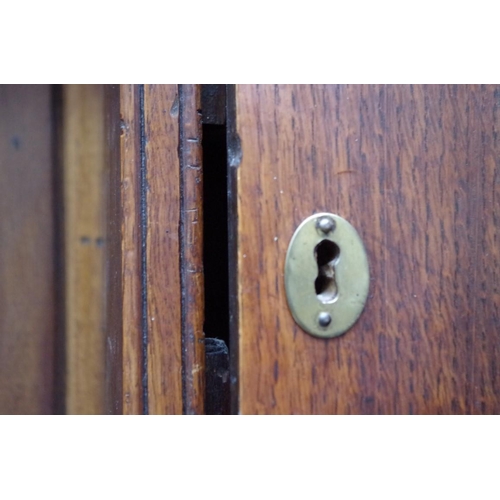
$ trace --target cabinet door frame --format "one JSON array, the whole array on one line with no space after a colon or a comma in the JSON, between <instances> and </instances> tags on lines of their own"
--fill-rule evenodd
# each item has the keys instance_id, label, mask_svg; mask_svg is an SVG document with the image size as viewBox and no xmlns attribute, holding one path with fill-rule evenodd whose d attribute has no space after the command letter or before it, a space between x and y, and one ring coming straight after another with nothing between
<instances>
[{"instance_id":1,"label":"cabinet door frame","mask_svg":"<svg viewBox=\"0 0 500 500\"><path fill-rule=\"evenodd\" d=\"M109 246L108 271L107 407L109 413L142 414L202 414L204 410L203 278L202 247L203 222L202 191L200 85L121 85L108 87L108 144L110 173L108 221Z\"/></svg>"}]
</instances>

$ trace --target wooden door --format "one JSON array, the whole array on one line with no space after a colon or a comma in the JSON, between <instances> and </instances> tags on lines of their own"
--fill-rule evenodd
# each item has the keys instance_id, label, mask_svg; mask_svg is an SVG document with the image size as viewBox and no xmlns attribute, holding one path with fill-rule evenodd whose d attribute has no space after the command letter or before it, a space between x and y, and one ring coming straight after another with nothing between
<instances>
[{"instance_id":1,"label":"wooden door","mask_svg":"<svg viewBox=\"0 0 500 500\"><path fill-rule=\"evenodd\" d=\"M499 86L449 85L237 85L229 100L229 141L232 208L232 346L233 413L381 413L385 414L492 413L500 412L500 381L497 374L500 352L500 233ZM292 233L306 217L319 212L333 212L347 219L358 231L369 255L370 293L360 320L343 336L327 340L312 337L296 325L288 309L284 285L284 261Z\"/></svg>"}]
</instances>

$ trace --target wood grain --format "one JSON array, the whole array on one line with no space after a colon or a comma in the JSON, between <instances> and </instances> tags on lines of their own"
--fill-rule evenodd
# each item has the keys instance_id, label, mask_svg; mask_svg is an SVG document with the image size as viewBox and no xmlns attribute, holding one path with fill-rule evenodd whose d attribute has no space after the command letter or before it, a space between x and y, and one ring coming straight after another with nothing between
<instances>
[{"instance_id":1,"label":"wood grain","mask_svg":"<svg viewBox=\"0 0 500 500\"><path fill-rule=\"evenodd\" d=\"M104 412L105 313L104 264L106 239L105 232L105 159L104 116L104 85L65 85L63 89L63 151L65 266L66 398L66 414L100 414Z\"/></svg>"},{"instance_id":2,"label":"wood grain","mask_svg":"<svg viewBox=\"0 0 500 500\"><path fill-rule=\"evenodd\" d=\"M231 365L239 386L239 413L421 413L499 413L500 397L497 372L500 328L498 282L499 265L500 175L498 144L499 88L492 86L289 86L236 86L235 98L237 131L241 140L242 160L236 168L237 195L238 269L238 327L232 334L238 345L239 362ZM369 256L371 282L369 299L359 322L340 339L320 340L305 334L294 322L287 308L283 279L284 259L291 236L301 221L311 214L323 211L338 213L352 223L362 237Z\"/></svg>"},{"instance_id":3,"label":"wood grain","mask_svg":"<svg viewBox=\"0 0 500 500\"><path fill-rule=\"evenodd\" d=\"M139 169L141 165L141 120L139 85L120 85L121 136L121 194L122 216L121 231L122 241L121 256L122 260L123 356L123 413L128 414L142 414L144 410L142 332L142 301L141 288L142 284L141 243L141 189Z\"/></svg>"},{"instance_id":4,"label":"wood grain","mask_svg":"<svg viewBox=\"0 0 500 500\"><path fill-rule=\"evenodd\" d=\"M108 106L113 124L120 121L121 137L120 148L111 137L107 142L110 152L120 150L119 154L110 155L110 204L108 225L111 239L108 267L109 334L108 343L108 412L130 414L175 414L203 412L204 348L202 343L203 331L203 270L200 266L202 251L201 196L201 152L199 104L200 92L198 86L183 85L182 118L180 114L179 90L177 85L120 85L118 95Z\"/></svg>"},{"instance_id":5,"label":"wood grain","mask_svg":"<svg viewBox=\"0 0 500 500\"><path fill-rule=\"evenodd\" d=\"M204 335L204 283L203 260L203 173L202 150L201 109L201 90L199 85L179 85L180 166L181 172L180 221L182 313L183 386L183 396L184 414L204 414L205 378L204 368L205 360Z\"/></svg>"},{"instance_id":6,"label":"wood grain","mask_svg":"<svg viewBox=\"0 0 500 500\"><path fill-rule=\"evenodd\" d=\"M149 414L178 414L183 412L182 388L180 254L179 235L180 201L180 170L178 152L178 101L177 85L145 85L144 90L145 160L147 191L147 214L146 267L147 282L148 390Z\"/></svg>"},{"instance_id":7,"label":"wood grain","mask_svg":"<svg viewBox=\"0 0 500 500\"><path fill-rule=\"evenodd\" d=\"M47 85L0 85L0 170L1 174L0 191L0 233L0 414L48 414L54 411L54 363L55 314L54 291L55 278L54 267L53 164L52 105L51 88Z\"/></svg>"}]
</instances>

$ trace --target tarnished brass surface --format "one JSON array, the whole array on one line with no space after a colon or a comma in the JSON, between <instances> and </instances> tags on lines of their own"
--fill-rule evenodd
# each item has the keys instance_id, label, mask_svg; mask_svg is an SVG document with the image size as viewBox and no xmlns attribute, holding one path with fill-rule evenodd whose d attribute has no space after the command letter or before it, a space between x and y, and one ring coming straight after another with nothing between
<instances>
[{"instance_id":1,"label":"tarnished brass surface","mask_svg":"<svg viewBox=\"0 0 500 500\"><path fill-rule=\"evenodd\" d=\"M319 213L306 218L296 230L290 242L285 263L285 285L289 308L295 320L302 329L314 336L325 338L335 337L343 334L357 321L364 307L368 295L369 283L369 269L366 251L358 233L351 224L337 214Z\"/></svg>"}]
</instances>

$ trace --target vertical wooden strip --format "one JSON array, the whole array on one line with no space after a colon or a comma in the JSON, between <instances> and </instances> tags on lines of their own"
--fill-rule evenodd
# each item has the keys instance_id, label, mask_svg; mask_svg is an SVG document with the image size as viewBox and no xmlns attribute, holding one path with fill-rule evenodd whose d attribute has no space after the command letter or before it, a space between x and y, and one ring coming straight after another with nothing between
<instances>
[{"instance_id":1,"label":"vertical wooden strip","mask_svg":"<svg viewBox=\"0 0 500 500\"><path fill-rule=\"evenodd\" d=\"M178 151L179 128L178 115L179 111L177 85L144 85L144 115L147 218L146 260L147 296L147 352L148 408L150 414L179 414L183 413L182 390L181 311L180 251L179 237L180 195L180 171Z\"/></svg>"},{"instance_id":2,"label":"vertical wooden strip","mask_svg":"<svg viewBox=\"0 0 500 500\"><path fill-rule=\"evenodd\" d=\"M0 414L48 414L54 411L53 393L54 327L54 245L52 121L51 116L51 88L47 85L1 85L0 90L0 347Z\"/></svg>"},{"instance_id":3,"label":"vertical wooden strip","mask_svg":"<svg viewBox=\"0 0 500 500\"><path fill-rule=\"evenodd\" d=\"M56 306L55 310L54 365L54 414L66 414L66 330L65 325L66 321L65 300L65 245L64 222L64 167L63 156L64 152L63 143L64 138L63 129L63 85L52 85L53 146L53 206L55 241L53 258L55 273L55 289L54 298Z\"/></svg>"},{"instance_id":4,"label":"vertical wooden strip","mask_svg":"<svg viewBox=\"0 0 500 500\"><path fill-rule=\"evenodd\" d=\"M144 368L143 338L142 249L141 190L141 118L140 85L122 85L118 86L107 86L107 139L109 159L108 258L108 320L107 363L108 413L142 414L144 410L144 394L143 390Z\"/></svg>"},{"instance_id":5,"label":"vertical wooden strip","mask_svg":"<svg viewBox=\"0 0 500 500\"><path fill-rule=\"evenodd\" d=\"M203 249L203 214L202 210L203 182L201 138L201 90L199 85L180 85L179 94L180 159L181 179L180 220L182 311L183 388L184 414L204 414L204 361L205 357L203 325L204 312Z\"/></svg>"},{"instance_id":6,"label":"vertical wooden strip","mask_svg":"<svg viewBox=\"0 0 500 500\"><path fill-rule=\"evenodd\" d=\"M65 241L66 383L66 413L71 414L102 414L104 410L104 396L105 296L104 291L105 219L105 151L104 122L104 85L68 85L63 87L63 164L65 221L64 226Z\"/></svg>"},{"instance_id":7,"label":"vertical wooden strip","mask_svg":"<svg viewBox=\"0 0 500 500\"><path fill-rule=\"evenodd\" d=\"M127 314L128 308L124 308L123 282L124 272L122 246L128 243L122 240L123 231L122 226L128 222L123 218L122 199L122 173L120 139L123 129L120 118L120 87L115 85L106 85L105 90L106 153L107 183L107 210L106 301L107 306L106 325L106 389L105 393L106 413L115 414L123 414L123 378L129 376L125 371L123 361L123 331L124 323L131 318ZM133 241L128 244L133 246Z\"/></svg>"},{"instance_id":8,"label":"vertical wooden strip","mask_svg":"<svg viewBox=\"0 0 500 500\"><path fill-rule=\"evenodd\" d=\"M142 282L141 247L141 191L139 170L141 149L140 138L140 98L138 85L120 85L121 134L121 171L122 208L123 212L122 225L122 262L123 312L124 316L123 325L123 413L128 414L142 414L144 410L143 377L142 326L142 296L141 292Z\"/></svg>"}]
</instances>

